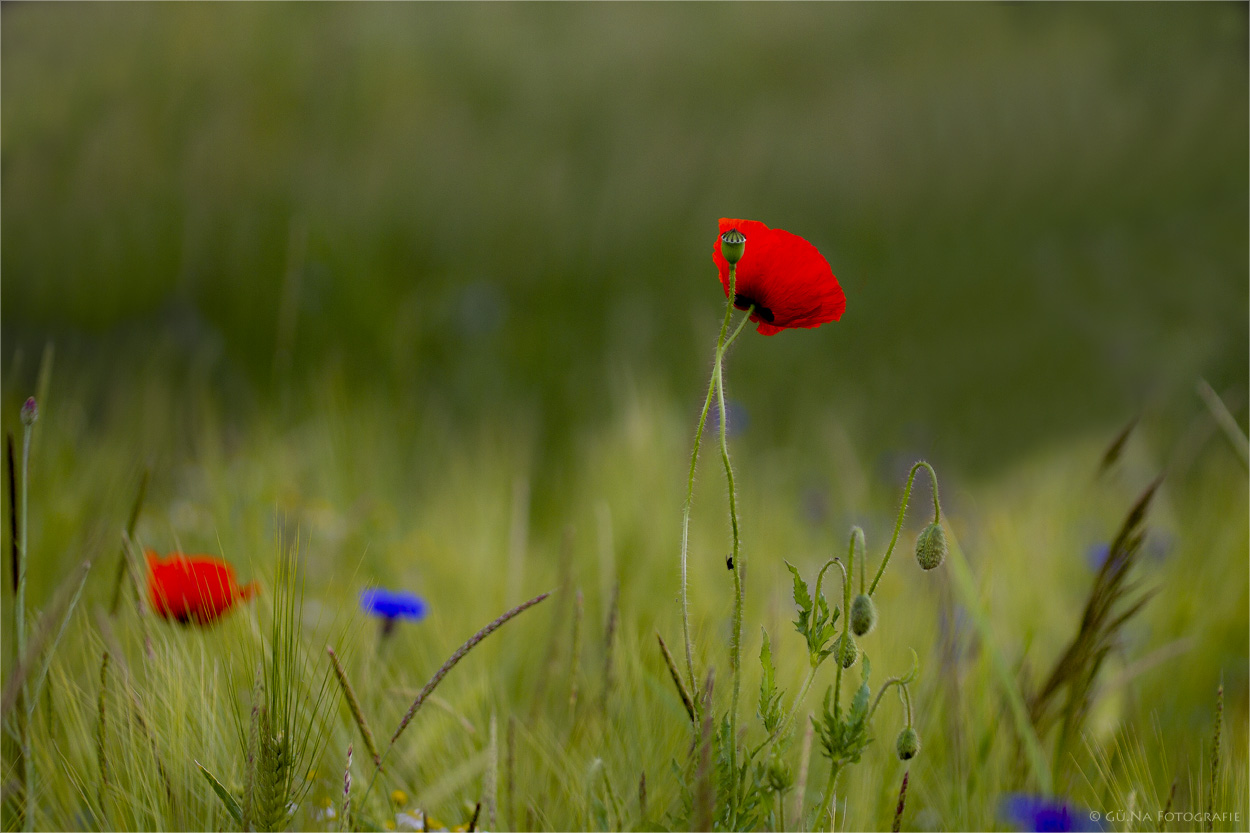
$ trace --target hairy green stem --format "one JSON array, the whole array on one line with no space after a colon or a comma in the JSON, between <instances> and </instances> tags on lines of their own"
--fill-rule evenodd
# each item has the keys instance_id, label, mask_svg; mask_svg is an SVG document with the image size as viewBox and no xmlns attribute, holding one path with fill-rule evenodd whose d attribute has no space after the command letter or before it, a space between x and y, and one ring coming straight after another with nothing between
<instances>
[{"instance_id":1,"label":"hairy green stem","mask_svg":"<svg viewBox=\"0 0 1250 833\"><path fill-rule=\"evenodd\" d=\"M798 694L795 698L789 711L777 728L770 734L768 738L755 748L748 757L748 762L753 761L757 755L778 738L782 737L800 708L813 682L818 666L812 664L802 684Z\"/></svg>"},{"instance_id":2,"label":"hairy green stem","mask_svg":"<svg viewBox=\"0 0 1250 833\"><path fill-rule=\"evenodd\" d=\"M692 642L690 633L688 599L688 543L690 514L693 495L694 480L700 446L708 412L714 395L716 375L719 368L719 347L717 359L709 384L707 393L697 426L689 470L687 493L683 507L680 562L681 570L681 598L683 633L689 686L697 714L700 700L694 668ZM722 327L722 339L724 334L724 327ZM727 310L726 325L729 314Z\"/></svg>"},{"instance_id":3,"label":"hairy green stem","mask_svg":"<svg viewBox=\"0 0 1250 833\"><path fill-rule=\"evenodd\" d=\"M824 819L828 816L833 800L837 777L841 768L839 762L831 762L831 768L826 787L825 793L817 813L812 821L812 825L813 829L822 824Z\"/></svg>"},{"instance_id":4,"label":"hairy green stem","mask_svg":"<svg viewBox=\"0 0 1250 833\"><path fill-rule=\"evenodd\" d=\"M887 566L898 539L901 529L916 473L922 467L927 470L931 478L934 507L934 523L940 522L940 507L938 485L936 474L930 464L925 461L918 461L910 470L892 537L882 562L868 591L870 597L874 592Z\"/></svg>"},{"instance_id":5,"label":"hairy green stem","mask_svg":"<svg viewBox=\"0 0 1250 833\"><path fill-rule=\"evenodd\" d=\"M860 568L860 586L859 590L860 594L864 594L865 590L867 566L867 548L865 535L861 527L852 525L850 539L851 537L850 546L853 556L855 542L857 537L860 545L860 550L862 554ZM853 570L851 577L853 581Z\"/></svg>"},{"instance_id":6,"label":"hairy green stem","mask_svg":"<svg viewBox=\"0 0 1250 833\"><path fill-rule=\"evenodd\" d=\"M697 713L700 701L693 660L693 650L689 622L688 589L688 551L689 525L697 461L707 417L717 387L723 355L749 321L753 305L727 340L725 336L732 316L736 269L730 266L730 289L725 318L719 335L714 365L704 403L697 426L689 468L687 490L683 508L681 546L681 597L683 632L689 687ZM723 412L720 423L724 424Z\"/></svg>"},{"instance_id":7,"label":"hairy green stem","mask_svg":"<svg viewBox=\"0 0 1250 833\"><path fill-rule=\"evenodd\" d=\"M736 494L734 478L727 445L727 412L723 379L723 362L725 351L725 336L732 314L736 283L736 266L730 265L727 307L717 348L715 367L719 420L719 434L721 454L727 480L728 492L728 506L731 525L732 547L732 561L735 597L731 643L731 668L733 679L730 720L730 755L731 771L737 776L737 723L741 681L741 639L743 608L742 560L740 550L740 536L736 505Z\"/></svg>"}]
</instances>

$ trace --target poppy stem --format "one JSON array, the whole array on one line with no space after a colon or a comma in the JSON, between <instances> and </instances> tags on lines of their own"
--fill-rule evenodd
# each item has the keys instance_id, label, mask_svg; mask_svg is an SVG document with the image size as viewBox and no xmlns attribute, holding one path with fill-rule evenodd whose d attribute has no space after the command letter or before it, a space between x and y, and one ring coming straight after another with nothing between
<instances>
[{"instance_id":1,"label":"poppy stem","mask_svg":"<svg viewBox=\"0 0 1250 833\"><path fill-rule=\"evenodd\" d=\"M927 469L932 482L932 493L934 505L935 523L940 522L940 507L936 474L928 462L920 461L913 465L909 473L892 537L882 562L868 590L870 596L874 593L889 561L899 536L916 474L922 468Z\"/></svg>"},{"instance_id":2,"label":"poppy stem","mask_svg":"<svg viewBox=\"0 0 1250 833\"><path fill-rule=\"evenodd\" d=\"M737 721L740 692L741 672L740 665L743 604L742 558L740 550L740 535L736 504L735 482L727 444L727 412L723 378L723 361L727 345L725 337L733 314L736 278L736 267L730 264L727 310L718 341L714 370L716 383L719 417L719 434L721 454L728 485L728 503L732 536L732 560L735 596L731 648L731 668L733 679L729 739L731 772L737 774ZM741 330L741 326L734 333L734 338ZM749 314L743 321L749 320Z\"/></svg>"},{"instance_id":3,"label":"poppy stem","mask_svg":"<svg viewBox=\"0 0 1250 833\"><path fill-rule=\"evenodd\" d=\"M724 321L721 330L714 367L697 427L690 463L687 492L683 508L681 550L681 599L683 631L689 688L697 712L699 700L698 686L693 661L693 651L689 623L688 590L688 543L689 525L696 467L703 434L720 373L721 358L728 347L737 337L749 321L754 305L750 308L728 340L724 339L732 316L734 294L731 290ZM731 266L731 282L735 279L734 270ZM723 412L720 423L724 424Z\"/></svg>"},{"instance_id":4,"label":"poppy stem","mask_svg":"<svg viewBox=\"0 0 1250 833\"><path fill-rule=\"evenodd\" d=\"M683 507L680 561L681 583L681 598L683 633L690 694L694 699L697 719L698 715L699 692L693 664L692 642L690 633L688 599L688 541L690 514L694 484L694 478L701 441L711 403L714 396L716 372L719 368L718 362L709 384L706 398L698 423L692 453L689 472L687 493Z\"/></svg>"}]
</instances>

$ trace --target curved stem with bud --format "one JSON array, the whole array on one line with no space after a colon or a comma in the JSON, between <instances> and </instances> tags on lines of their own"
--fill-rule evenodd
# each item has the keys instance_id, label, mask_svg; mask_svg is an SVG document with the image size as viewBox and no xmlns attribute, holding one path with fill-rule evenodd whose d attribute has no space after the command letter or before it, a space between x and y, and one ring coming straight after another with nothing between
<instances>
[{"instance_id":1,"label":"curved stem with bud","mask_svg":"<svg viewBox=\"0 0 1250 833\"><path fill-rule=\"evenodd\" d=\"M934 523L940 523L940 507L938 485L936 474L931 465L925 461L920 461L913 465L909 473L892 537L882 562L868 590L870 596L874 593L888 564L900 533L916 473L922 468L927 470L931 479L934 508Z\"/></svg>"}]
</instances>

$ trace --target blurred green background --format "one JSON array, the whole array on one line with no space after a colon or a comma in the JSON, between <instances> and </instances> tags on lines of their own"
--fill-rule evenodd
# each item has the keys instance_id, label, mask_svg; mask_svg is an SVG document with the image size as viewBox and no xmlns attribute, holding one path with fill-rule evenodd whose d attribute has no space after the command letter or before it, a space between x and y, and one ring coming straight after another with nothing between
<instances>
[{"instance_id":1,"label":"blurred green background","mask_svg":"<svg viewBox=\"0 0 1250 833\"><path fill-rule=\"evenodd\" d=\"M1112 430L1144 407L1196 409L1195 377L1243 399L1248 369L1246 4L1124 5L149 5L14 4L3 7L2 145L3 368L10 397L30 392L43 344L56 341L58 377L82 379L88 422L107 397L145 373L206 381L235 415L279 403L292 415L321 406L327 372L397 408L458 426L495 422L523 425L552 460L585 428L605 422L630 386L645 385L695 413L723 303L710 256L718 216L748 216L808 237L828 257L849 299L840 324L742 340L730 362L729 391L759 446L793 448L833 417L872 453L928 454L949 469L984 472L1079 431Z\"/></svg>"}]
</instances>

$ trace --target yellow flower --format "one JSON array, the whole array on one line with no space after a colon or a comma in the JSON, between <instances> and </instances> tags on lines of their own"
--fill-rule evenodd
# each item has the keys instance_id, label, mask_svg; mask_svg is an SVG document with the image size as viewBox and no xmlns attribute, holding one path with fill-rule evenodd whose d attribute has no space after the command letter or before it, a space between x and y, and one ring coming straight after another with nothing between
<instances>
[{"instance_id":1,"label":"yellow flower","mask_svg":"<svg viewBox=\"0 0 1250 833\"><path fill-rule=\"evenodd\" d=\"M408 801L408 795L403 790L397 789L391 793L391 799L394 804L401 807L406 805Z\"/></svg>"}]
</instances>

